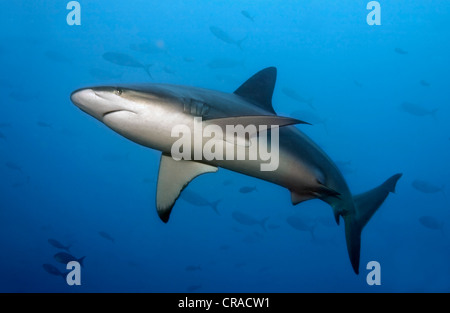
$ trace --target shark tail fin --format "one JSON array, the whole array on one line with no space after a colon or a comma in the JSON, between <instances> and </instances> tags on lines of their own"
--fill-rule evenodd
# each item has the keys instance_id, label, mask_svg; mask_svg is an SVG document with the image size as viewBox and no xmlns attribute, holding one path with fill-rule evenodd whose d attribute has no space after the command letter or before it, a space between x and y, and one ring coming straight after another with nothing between
<instances>
[{"instance_id":1,"label":"shark tail fin","mask_svg":"<svg viewBox=\"0 0 450 313\"><path fill-rule=\"evenodd\" d=\"M438 115L436 115L439 109L440 108L435 108L437 109L433 109L431 112L431 115L434 120L437 121L438 121L437 116Z\"/></svg>"},{"instance_id":2,"label":"shark tail fin","mask_svg":"<svg viewBox=\"0 0 450 313\"><path fill-rule=\"evenodd\" d=\"M310 229L311 237L312 241L315 241L316 239L315 232L317 225L317 221L314 221L314 223L311 227Z\"/></svg>"},{"instance_id":3,"label":"shark tail fin","mask_svg":"<svg viewBox=\"0 0 450 313\"><path fill-rule=\"evenodd\" d=\"M84 257L81 257L78 261L79 264L84 267L83 262L86 256L82 256Z\"/></svg>"},{"instance_id":4,"label":"shark tail fin","mask_svg":"<svg viewBox=\"0 0 450 313\"><path fill-rule=\"evenodd\" d=\"M323 127L327 135L329 135L330 134L328 124L328 119L324 119L322 122Z\"/></svg>"},{"instance_id":5,"label":"shark tail fin","mask_svg":"<svg viewBox=\"0 0 450 313\"><path fill-rule=\"evenodd\" d=\"M215 212L219 215L221 215L218 209L218 204L223 200L221 199L211 202L211 206Z\"/></svg>"},{"instance_id":6,"label":"shark tail fin","mask_svg":"<svg viewBox=\"0 0 450 313\"><path fill-rule=\"evenodd\" d=\"M441 192L448 206L449 205L450 207L450 203L448 199L447 194L445 190L446 187L445 184L442 184L441 188Z\"/></svg>"},{"instance_id":7,"label":"shark tail fin","mask_svg":"<svg viewBox=\"0 0 450 313\"><path fill-rule=\"evenodd\" d=\"M309 106L314 110L316 110L315 106L313 105L314 101L314 98L309 98L308 100L307 98L305 102L309 105L307 106Z\"/></svg>"},{"instance_id":8,"label":"shark tail fin","mask_svg":"<svg viewBox=\"0 0 450 313\"><path fill-rule=\"evenodd\" d=\"M145 71L148 75L149 77L153 79L153 77L150 71L150 67L154 64L147 64L149 65L144 65L143 67Z\"/></svg>"},{"instance_id":9,"label":"shark tail fin","mask_svg":"<svg viewBox=\"0 0 450 313\"><path fill-rule=\"evenodd\" d=\"M267 217L263 218L260 222L260 224L264 231L267 231L266 224L269 218L270 217Z\"/></svg>"},{"instance_id":10,"label":"shark tail fin","mask_svg":"<svg viewBox=\"0 0 450 313\"><path fill-rule=\"evenodd\" d=\"M346 240L348 252L353 269L357 275L359 272L360 252L361 240L361 233L363 228L381 205L387 197L389 193L394 193L396 185L402 174L396 174L377 187L362 194L357 195L353 198L355 206L356 214L344 216Z\"/></svg>"},{"instance_id":11,"label":"shark tail fin","mask_svg":"<svg viewBox=\"0 0 450 313\"><path fill-rule=\"evenodd\" d=\"M248 35L245 36L245 37L237 41L236 43L240 50L243 50L242 45L242 43L248 39Z\"/></svg>"}]
</instances>

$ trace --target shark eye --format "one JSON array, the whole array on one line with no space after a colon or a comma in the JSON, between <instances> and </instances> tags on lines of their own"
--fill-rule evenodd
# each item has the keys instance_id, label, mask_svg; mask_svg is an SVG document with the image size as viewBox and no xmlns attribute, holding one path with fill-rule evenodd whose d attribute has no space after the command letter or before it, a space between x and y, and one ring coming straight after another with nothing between
<instances>
[{"instance_id":1,"label":"shark eye","mask_svg":"<svg viewBox=\"0 0 450 313\"><path fill-rule=\"evenodd\" d=\"M122 94L123 90L120 88L116 88L114 92L115 92L116 95L120 96Z\"/></svg>"}]
</instances>

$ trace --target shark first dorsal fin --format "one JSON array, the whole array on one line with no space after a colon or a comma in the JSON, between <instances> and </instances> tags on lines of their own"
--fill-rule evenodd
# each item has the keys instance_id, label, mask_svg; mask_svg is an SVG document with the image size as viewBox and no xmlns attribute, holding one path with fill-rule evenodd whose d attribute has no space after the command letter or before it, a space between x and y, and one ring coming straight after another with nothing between
<instances>
[{"instance_id":1,"label":"shark first dorsal fin","mask_svg":"<svg viewBox=\"0 0 450 313\"><path fill-rule=\"evenodd\" d=\"M233 93L242 97L263 109L268 111L271 113L276 114L272 106L272 98L275 85L276 82L277 70L275 67L269 67L260 71L254 75L238 88L238 89Z\"/></svg>"},{"instance_id":2,"label":"shark first dorsal fin","mask_svg":"<svg viewBox=\"0 0 450 313\"><path fill-rule=\"evenodd\" d=\"M215 172L219 169L213 166L193 161L182 160L178 161L175 160L170 156L162 154L161 159L158 178L156 200L157 211L159 216L163 222L167 223L172 209L182 190L196 177L205 173Z\"/></svg>"}]
</instances>

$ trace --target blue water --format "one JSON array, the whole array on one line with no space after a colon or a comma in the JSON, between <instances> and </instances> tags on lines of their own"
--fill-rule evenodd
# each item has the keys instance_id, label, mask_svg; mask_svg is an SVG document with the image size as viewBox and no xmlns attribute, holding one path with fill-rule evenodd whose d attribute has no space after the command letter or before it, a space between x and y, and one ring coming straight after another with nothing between
<instances>
[{"instance_id":1,"label":"blue water","mask_svg":"<svg viewBox=\"0 0 450 313\"><path fill-rule=\"evenodd\" d=\"M2 1L0 15L0 176L0 292L369 292L450 292L450 206L445 194L448 189L450 146L449 105L450 1L381 1L381 26L370 26L366 23L367 1L153 1L81 1L81 26L68 26L66 1L17 1ZM282 93L282 88L290 88L305 98L314 98L315 114L326 120L327 126L299 126L335 160L348 162L344 177L355 194L374 188L395 173L403 173L395 194L391 194L363 231L360 274L353 273L347 254L343 224L335 226L330 206L316 199L292 207L289 192L282 187L225 170L197 178L188 187L210 201L220 200L218 216L211 208L196 206L180 199L175 206L169 224L162 224L155 211L155 195L160 153L129 141L81 111L70 102L70 93L78 88L92 85L137 82L155 82L190 85L232 92L251 75L268 66L278 67L278 78L273 100L278 115L288 116L295 110L313 110ZM63 272L66 268L52 257L60 251L47 242L51 238L72 246L70 252L77 257L86 256L81 273L82 286L68 286L64 280L45 271L42 264L51 264ZM143 69L116 65L101 58L105 52L123 52L145 64L151 64L152 80ZM249 226L240 224L232 218L232 211L240 211L259 219L269 217L270 228L265 232L259 225ZM294 229L285 221L291 215L316 224L314 241L309 233ZM381 263L381 286L368 286L366 265L370 260ZM403 102L415 103L429 109L439 108L435 116L417 116L400 109ZM447 185L442 192L427 194L414 189L411 184L417 178L438 186ZM219 27L236 40L244 38L242 50L215 37L209 26ZM243 61L243 65L225 69L210 69L208 62L221 58ZM150 54L130 50L130 44L158 44L162 51ZM421 216L431 216L444 225L440 231L427 228L418 221ZM257 190L246 194L239 192L242 186L257 186ZM99 236L100 231L108 233L114 242ZM251 13L254 23L241 13L242 9ZM103 76L92 74L92 69L102 69ZM315 222L318 217L330 223Z\"/></svg>"}]
</instances>

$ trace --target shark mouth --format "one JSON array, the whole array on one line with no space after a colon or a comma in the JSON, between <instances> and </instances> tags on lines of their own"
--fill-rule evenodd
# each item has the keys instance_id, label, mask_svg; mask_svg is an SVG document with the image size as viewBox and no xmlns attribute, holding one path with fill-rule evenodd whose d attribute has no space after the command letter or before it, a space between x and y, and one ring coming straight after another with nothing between
<instances>
[{"instance_id":1,"label":"shark mouth","mask_svg":"<svg viewBox=\"0 0 450 313\"><path fill-rule=\"evenodd\" d=\"M108 115L119 112L128 112L136 114L135 112L129 110L121 109L117 109L115 110L108 111L104 113L103 114L103 118L107 116Z\"/></svg>"}]
</instances>

